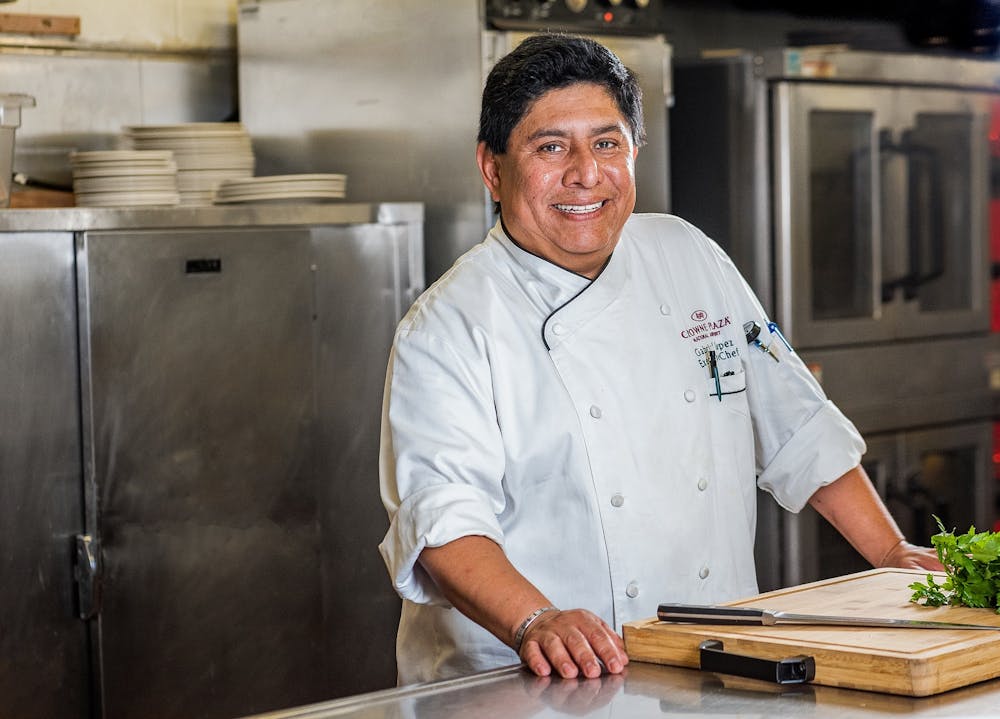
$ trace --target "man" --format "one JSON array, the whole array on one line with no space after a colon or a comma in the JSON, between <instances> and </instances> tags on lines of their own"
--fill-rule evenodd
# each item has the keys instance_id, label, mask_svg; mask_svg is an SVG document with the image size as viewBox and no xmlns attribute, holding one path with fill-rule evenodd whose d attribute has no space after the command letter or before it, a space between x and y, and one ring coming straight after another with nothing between
<instances>
[{"instance_id":1,"label":"man","mask_svg":"<svg viewBox=\"0 0 1000 719\"><path fill-rule=\"evenodd\" d=\"M634 215L634 162L644 133L636 78L605 47L580 37L531 37L496 65L484 88L477 161L501 217L484 242L469 251L416 302L399 326L389 366L383 419L381 489L392 524L380 548L403 604L397 647L400 683L425 681L523 661L538 675L587 676L620 672L628 661L618 632L624 622L653 616L658 602L713 603L757 593L753 549L758 484L793 512L810 502L875 566L938 567L931 551L907 544L858 465L865 446L852 424L831 404L796 355L771 330L758 301L724 253L693 227L670 215ZM763 327L760 345L748 345L743 324Z\"/></svg>"}]
</instances>

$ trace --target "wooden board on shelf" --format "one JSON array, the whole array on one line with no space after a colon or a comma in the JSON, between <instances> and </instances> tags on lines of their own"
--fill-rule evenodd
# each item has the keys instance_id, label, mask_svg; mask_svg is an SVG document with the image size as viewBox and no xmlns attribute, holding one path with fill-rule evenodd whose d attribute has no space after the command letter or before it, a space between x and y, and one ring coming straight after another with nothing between
<instances>
[{"instance_id":1,"label":"wooden board on shelf","mask_svg":"<svg viewBox=\"0 0 1000 719\"><path fill-rule=\"evenodd\" d=\"M81 26L79 16L65 16L41 14L0 13L0 33L75 36L80 34Z\"/></svg>"}]
</instances>

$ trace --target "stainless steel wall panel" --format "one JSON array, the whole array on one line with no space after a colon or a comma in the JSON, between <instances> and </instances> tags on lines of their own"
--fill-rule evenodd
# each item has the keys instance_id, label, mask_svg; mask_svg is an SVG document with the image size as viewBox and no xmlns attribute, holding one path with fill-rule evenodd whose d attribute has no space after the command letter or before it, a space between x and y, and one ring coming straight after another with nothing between
<instances>
[{"instance_id":1,"label":"stainless steel wall panel","mask_svg":"<svg viewBox=\"0 0 1000 719\"><path fill-rule=\"evenodd\" d=\"M0 714L28 719L88 717L89 671L86 625L77 618L73 574L74 536L83 530L76 341L76 315L72 232L0 234L0 487Z\"/></svg>"},{"instance_id":2,"label":"stainless steel wall panel","mask_svg":"<svg viewBox=\"0 0 1000 719\"><path fill-rule=\"evenodd\" d=\"M18 129L14 169L36 179L69 185L72 179L68 156L69 151L115 148L123 125L225 120L236 112L236 72L234 52L168 53L17 51L0 49L0 77L5 77L5 86L35 96L37 105L22 114L22 126Z\"/></svg>"},{"instance_id":3,"label":"stainless steel wall panel","mask_svg":"<svg viewBox=\"0 0 1000 719\"><path fill-rule=\"evenodd\" d=\"M445 270L459 254L481 240L487 228L484 192L474 153L481 87L480 3L467 0L397 0L379 3L314 0L242 2L238 18L240 117L253 137L259 175L289 172L335 172L348 174L348 197L354 201L421 201L426 205L427 275L432 279Z\"/></svg>"}]
</instances>

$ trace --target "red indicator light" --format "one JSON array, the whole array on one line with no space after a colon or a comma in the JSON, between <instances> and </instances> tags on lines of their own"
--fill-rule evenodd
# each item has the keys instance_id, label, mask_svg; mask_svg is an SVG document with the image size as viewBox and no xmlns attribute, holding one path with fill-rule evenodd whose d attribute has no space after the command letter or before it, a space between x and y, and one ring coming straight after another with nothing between
<instances>
[{"instance_id":1,"label":"red indicator light","mask_svg":"<svg viewBox=\"0 0 1000 719\"><path fill-rule=\"evenodd\" d=\"M603 15L603 21L607 23L609 23L613 21L614 17L613 13L611 12L605 12Z\"/></svg>"}]
</instances>

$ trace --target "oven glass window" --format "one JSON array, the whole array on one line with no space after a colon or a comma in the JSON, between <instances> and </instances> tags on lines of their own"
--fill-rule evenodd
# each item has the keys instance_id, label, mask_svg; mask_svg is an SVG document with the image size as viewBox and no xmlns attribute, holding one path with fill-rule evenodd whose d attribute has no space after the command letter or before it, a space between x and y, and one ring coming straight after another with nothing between
<instances>
[{"instance_id":1,"label":"oven glass window","mask_svg":"<svg viewBox=\"0 0 1000 719\"><path fill-rule=\"evenodd\" d=\"M872 114L868 112L813 110L809 117L810 238L812 293L811 299L813 319L820 320L869 317L873 315L872 239Z\"/></svg>"},{"instance_id":2,"label":"oven glass window","mask_svg":"<svg viewBox=\"0 0 1000 719\"><path fill-rule=\"evenodd\" d=\"M921 311L928 312L966 309L971 306L973 284L970 280L972 243L972 192L969 168L972 143L973 119L969 114L923 113L917 115L912 129L907 138L909 165L910 236L911 270L919 286L916 293Z\"/></svg>"}]
</instances>

